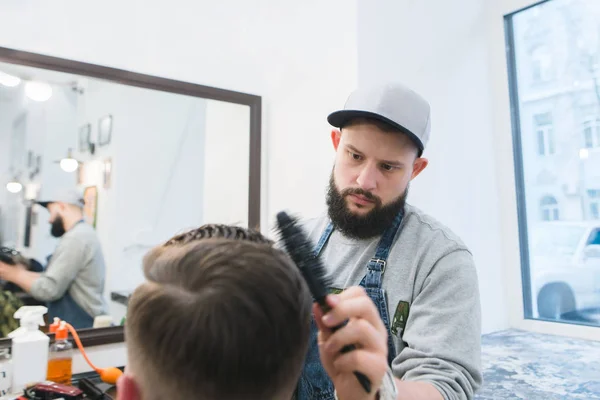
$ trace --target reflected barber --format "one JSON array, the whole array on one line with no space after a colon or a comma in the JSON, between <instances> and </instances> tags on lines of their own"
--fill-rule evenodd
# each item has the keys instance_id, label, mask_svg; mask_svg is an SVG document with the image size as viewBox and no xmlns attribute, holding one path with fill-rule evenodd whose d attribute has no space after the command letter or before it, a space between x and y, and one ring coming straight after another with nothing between
<instances>
[{"instance_id":1,"label":"reflected barber","mask_svg":"<svg viewBox=\"0 0 600 400\"><path fill-rule=\"evenodd\" d=\"M49 210L52 236L60 238L57 248L50 258L48 264L42 273L30 271L0 262L0 278L18 285L38 301L47 302L49 320L57 317L68 322L77 329L93 327L94 317L107 314L107 306L103 296L105 281L105 261L97 234L93 227L85 222L83 216L84 199L81 193L74 189L62 189L46 200L37 203Z\"/></svg>"}]
</instances>

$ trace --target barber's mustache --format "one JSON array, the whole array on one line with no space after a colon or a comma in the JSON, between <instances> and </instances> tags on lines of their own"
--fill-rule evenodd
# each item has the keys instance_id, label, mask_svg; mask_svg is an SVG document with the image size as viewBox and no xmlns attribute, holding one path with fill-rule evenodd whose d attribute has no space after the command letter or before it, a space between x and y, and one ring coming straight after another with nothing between
<instances>
[{"instance_id":1,"label":"barber's mustache","mask_svg":"<svg viewBox=\"0 0 600 400\"><path fill-rule=\"evenodd\" d=\"M350 195L360 195L375 203L376 206L379 207L383 204L382 203L381 199L377 196L368 191L358 188L348 188L343 190L341 194L344 198Z\"/></svg>"}]
</instances>

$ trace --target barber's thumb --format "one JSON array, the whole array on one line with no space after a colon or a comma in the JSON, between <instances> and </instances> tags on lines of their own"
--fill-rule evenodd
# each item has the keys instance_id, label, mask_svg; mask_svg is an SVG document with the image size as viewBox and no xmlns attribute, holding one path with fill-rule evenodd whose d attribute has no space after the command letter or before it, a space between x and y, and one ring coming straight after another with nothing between
<instances>
[{"instance_id":1,"label":"barber's thumb","mask_svg":"<svg viewBox=\"0 0 600 400\"><path fill-rule=\"evenodd\" d=\"M325 331L330 329L323 323L322 319L324 314L323 313L319 305L315 303L314 305L313 303L313 313L315 321L319 331Z\"/></svg>"}]
</instances>

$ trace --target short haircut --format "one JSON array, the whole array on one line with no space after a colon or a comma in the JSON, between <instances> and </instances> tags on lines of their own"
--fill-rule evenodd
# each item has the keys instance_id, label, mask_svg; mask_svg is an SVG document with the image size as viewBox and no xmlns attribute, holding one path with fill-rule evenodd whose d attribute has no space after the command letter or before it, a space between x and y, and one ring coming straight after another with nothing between
<instances>
[{"instance_id":1,"label":"short haircut","mask_svg":"<svg viewBox=\"0 0 600 400\"><path fill-rule=\"evenodd\" d=\"M275 243L264 236L259 232L254 230L232 225L220 224L207 224L198 228L190 230L174 236L165 243L165 246L170 246L176 244L183 244L207 238L221 238L242 240L259 243L271 244Z\"/></svg>"},{"instance_id":2,"label":"short haircut","mask_svg":"<svg viewBox=\"0 0 600 400\"><path fill-rule=\"evenodd\" d=\"M145 399L184 398L223 399L290 399L296 386L308 347L312 299L300 272L286 253L275 248L270 241L257 232L224 225L208 225L174 237L164 244L151 250L144 258L144 273L147 281L136 289L129 302L126 324L126 333L130 363Z\"/></svg>"}]
</instances>

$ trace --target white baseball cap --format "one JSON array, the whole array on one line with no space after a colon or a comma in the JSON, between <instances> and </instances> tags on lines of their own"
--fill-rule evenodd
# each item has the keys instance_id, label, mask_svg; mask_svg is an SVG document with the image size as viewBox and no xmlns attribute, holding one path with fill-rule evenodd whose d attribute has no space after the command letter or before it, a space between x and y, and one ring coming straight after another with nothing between
<instances>
[{"instance_id":1,"label":"white baseball cap","mask_svg":"<svg viewBox=\"0 0 600 400\"><path fill-rule=\"evenodd\" d=\"M52 203L62 203L75 205L79 207L83 208L85 204L84 200L83 195L79 190L75 189L70 189L60 188L53 191L51 195L47 196L43 201L35 201L42 206L47 208L48 205Z\"/></svg>"},{"instance_id":2,"label":"white baseball cap","mask_svg":"<svg viewBox=\"0 0 600 400\"><path fill-rule=\"evenodd\" d=\"M359 88L350 94L346 102L343 110L336 111L330 114L327 119L332 126L342 129L349 121L358 118L372 118L384 122L406 134L418 147L420 156L424 150L429 140L431 127L430 122L430 105L425 99L414 91L399 83L390 83L383 85Z\"/></svg>"}]
</instances>

